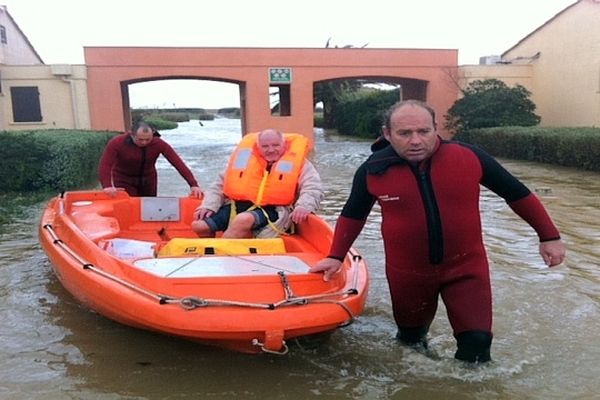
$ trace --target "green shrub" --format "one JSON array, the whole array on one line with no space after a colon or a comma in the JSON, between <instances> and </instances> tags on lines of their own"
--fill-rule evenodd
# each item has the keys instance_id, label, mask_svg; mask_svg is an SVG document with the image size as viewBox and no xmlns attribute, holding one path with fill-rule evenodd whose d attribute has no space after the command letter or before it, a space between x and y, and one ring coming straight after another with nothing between
<instances>
[{"instance_id":1,"label":"green shrub","mask_svg":"<svg viewBox=\"0 0 600 400\"><path fill-rule=\"evenodd\" d=\"M160 118L154 117L149 117L144 119L145 123L146 122L157 130L168 130L177 128L178 124L177 122L168 121Z\"/></svg>"},{"instance_id":2,"label":"green shrub","mask_svg":"<svg viewBox=\"0 0 600 400\"><path fill-rule=\"evenodd\" d=\"M0 132L0 192L23 192L57 190L65 190L79 188L97 179L97 168L100 157L107 142L114 134L110 132L101 132L74 130L45 130L41 131L12 131Z\"/></svg>"},{"instance_id":3,"label":"green shrub","mask_svg":"<svg viewBox=\"0 0 600 400\"><path fill-rule=\"evenodd\" d=\"M323 128L324 126L324 118L322 114L320 115L316 115L315 113L313 121L314 127L318 127Z\"/></svg>"},{"instance_id":4,"label":"green shrub","mask_svg":"<svg viewBox=\"0 0 600 400\"><path fill-rule=\"evenodd\" d=\"M510 127L497 127L464 131L455 136L457 140L476 145L484 149L494 156L547 163L587 170L600 171L600 128L574 128Z\"/></svg>"},{"instance_id":5,"label":"green shrub","mask_svg":"<svg viewBox=\"0 0 600 400\"><path fill-rule=\"evenodd\" d=\"M165 109L131 109L131 115L132 121L145 120L149 118L156 119L160 119L175 122L185 122L191 120L190 115L203 114L206 110L199 108L167 108Z\"/></svg>"},{"instance_id":6,"label":"green shrub","mask_svg":"<svg viewBox=\"0 0 600 400\"><path fill-rule=\"evenodd\" d=\"M381 133L385 111L399 100L399 89L386 91L382 90L375 90L367 92L354 92L348 93L342 97L335 110L335 126L340 134L372 138L378 137Z\"/></svg>"},{"instance_id":7,"label":"green shrub","mask_svg":"<svg viewBox=\"0 0 600 400\"><path fill-rule=\"evenodd\" d=\"M185 122L190 120L190 117L188 113L180 112L157 112L144 117L145 120L152 119L157 119L174 122Z\"/></svg>"},{"instance_id":8,"label":"green shrub","mask_svg":"<svg viewBox=\"0 0 600 400\"><path fill-rule=\"evenodd\" d=\"M505 126L533 126L539 124L541 118L534 113L536 106L529 98L531 94L526 88L520 85L510 87L500 80L494 79L477 80L469 84L463 92L463 97L457 100L447 112L445 126L449 131L456 132L472 129Z\"/></svg>"},{"instance_id":9,"label":"green shrub","mask_svg":"<svg viewBox=\"0 0 600 400\"><path fill-rule=\"evenodd\" d=\"M217 110L217 114L221 115L228 118L239 118L241 114L240 108L234 107L229 107L225 108L221 108Z\"/></svg>"},{"instance_id":10,"label":"green shrub","mask_svg":"<svg viewBox=\"0 0 600 400\"><path fill-rule=\"evenodd\" d=\"M195 119L197 115L202 115L207 114L206 110L201 108L168 108L164 109L131 109L131 115L132 121L144 120L147 121L149 120L156 121L160 120L174 122L186 122L193 118ZM165 125L169 127L162 128L156 128L159 129L175 129L170 127L173 124ZM164 125L164 122L156 122L159 124Z\"/></svg>"},{"instance_id":11,"label":"green shrub","mask_svg":"<svg viewBox=\"0 0 600 400\"><path fill-rule=\"evenodd\" d=\"M212 114L205 113L207 114L199 114L197 119L201 121L211 121L215 119L215 116Z\"/></svg>"}]
</instances>

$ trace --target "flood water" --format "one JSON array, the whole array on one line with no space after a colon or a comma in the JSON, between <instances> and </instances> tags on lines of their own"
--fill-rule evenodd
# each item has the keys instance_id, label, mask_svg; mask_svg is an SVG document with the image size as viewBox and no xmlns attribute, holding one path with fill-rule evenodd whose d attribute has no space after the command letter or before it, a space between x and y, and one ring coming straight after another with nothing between
<instances>
[{"instance_id":1,"label":"flood water","mask_svg":"<svg viewBox=\"0 0 600 400\"><path fill-rule=\"evenodd\" d=\"M502 200L484 190L481 203L485 238L490 258L494 295L494 324L493 363L473 368L453 360L455 343L442 305L430 333L431 354L425 355L398 345L394 339L396 330L391 313L379 229L380 216L376 208L355 245L369 263L371 285L365 312L353 325L338 330L327 343L315 349L306 349L292 343L288 356L238 354L122 326L79 306L57 281L37 240L37 224L43 205L32 206L25 215L0 234L0 399L419 399L600 399L600 210L600 174L526 162L501 160L505 166L539 194L569 245L566 265L548 270L537 253L537 239L531 228L514 215ZM220 120L182 123L178 129L163 134L195 172L202 186L207 186L223 166L240 135L239 120ZM332 224L347 197L354 169L369 155L369 143L328 136L318 131L313 159L327 187L322 214ZM186 184L165 160L159 160L160 195L186 195Z\"/></svg>"}]
</instances>

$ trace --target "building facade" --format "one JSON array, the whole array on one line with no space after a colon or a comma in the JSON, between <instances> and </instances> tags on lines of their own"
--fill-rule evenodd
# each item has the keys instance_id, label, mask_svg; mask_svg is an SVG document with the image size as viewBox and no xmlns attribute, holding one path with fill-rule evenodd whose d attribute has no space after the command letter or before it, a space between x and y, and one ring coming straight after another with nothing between
<instances>
[{"instance_id":1,"label":"building facade","mask_svg":"<svg viewBox=\"0 0 600 400\"><path fill-rule=\"evenodd\" d=\"M0 130L76 129L91 129L87 93L86 67L82 65L45 65L0 65L2 92L0 96Z\"/></svg>"},{"instance_id":2,"label":"building facade","mask_svg":"<svg viewBox=\"0 0 600 400\"><path fill-rule=\"evenodd\" d=\"M600 0L578 0L563 10L502 54L499 63L491 65L460 66L459 71L460 86L464 87L474 80L492 78L500 79L509 85L520 84L532 92L532 100L536 105L536 112L541 118L541 126L571 127L588 126L600 127Z\"/></svg>"},{"instance_id":3,"label":"building facade","mask_svg":"<svg viewBox=\"0 0 600 400\"><path fill-rule=\"evenodd\" d=\"M403 92L417 94L412 97L430 100L429 93L442 90L441 85L454 85L454 93L460 96L460 91L473 81L491 78L499 79L511 86L519 83L530 91L542 126L600 126L600 22L600 0L578 0L558 13L501 55L483 57L480 65L453 66L448 61L436 66L441 74L434 78L410 71L411 67L382 56L377 75L384 77L404 76ZM0 6L0 130L22 130L58 128L75 129L105 128L119 130L126 127L129 117L127 85L135 82L165 78L164 72L148 71L138 76L130 75L119 77L121 83L113 91L119 95L119 118L114 118L115 109L109 112L98 102L106 88L89 77L108 70L96 56L102 53L102 49L87 49L86 65L46 65L4 6ZM278 84L281 94L290 98L281 116L273 116L269 109L259 110L260 102L248 102L248 95L268 97L268 92L255 86L257 82L245 82L245 76L224 76L222 71L207 71L211 77L239 84L241 104L253 118L244 127L251 130L268 123L280 121L282 129L295 128L285 113L301 114L303 123L310 124L312 120L312 101L298 101L300 96L294 95L286 83ZM347 59L352 68L353 52L362 54L360 49L311 49L327 55L324 60L336 52ZM307 97L313 86L304 83L306 71L294 76L294 84L302 83L301 93ZM369 57L376 59L373 65L364 64L363 77L376 67L379 49L368 49ZM202 79L197 72L190 75L187 71L198 66L179 63L183 71L177 71L179 76ZM435 100L438 114L442 116L449 106L447 100ZM339 78L346 74L338 72L330 76L324 71L317 71L318 79ZM304 66L295 64L300 57L295 57L292 62L280 64L301 72ZM429 50L422 50L423 60L428 61ZM262 49L274 54L283 49ZM210 52L221 53L227 49L214 49ZM451 62L457 54L447 53ZM266 73L260 77L264 82L268 79ZM357 76L349 70L347 77ZM266 81L265 88L274 84ZM449 79L439 79L444 74ZM106 121L105 114L112 116ZM244 52L252 49L237 49Z\"/></svg>"},{"instance_id":4,"label":"building facade","mask_svg":"<svg viewBox=\"0 0 600 400\"><path fill-rule=\"evenodd\" d=\"M27 130L60 128L71 129L90 129L90 122L87 94L86 67L82 65L46 65L12 17L5 6L0 6L0 130Z\"/></svg>"}]
</instances>

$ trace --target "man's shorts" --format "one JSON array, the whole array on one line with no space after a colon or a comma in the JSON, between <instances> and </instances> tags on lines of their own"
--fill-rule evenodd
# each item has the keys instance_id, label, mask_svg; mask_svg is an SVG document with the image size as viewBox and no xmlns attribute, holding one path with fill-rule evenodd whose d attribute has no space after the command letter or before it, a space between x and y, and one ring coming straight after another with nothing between
<instances>
[{"instance_id":1,"label":"man's shorts","mask_svg":"<svg viewBox=\"0 0 600 400\"><path fill-rule=\"evenodd\" d=\"M225 231L228 227L231 210L231 204L226 204L219 209L216 213L204 219L212 232L221 231ZM266 226L270 220L272 223L278 219L278 214L275 206L265 206L260 208L256 208L249 211L254 217L255 221L252 227L253 230L259 229ZM252 206L252 202L238 201L236 204L236 211L238 214L246 211ZM266 214L268 215L268 220Z\"/></svg>"}]
</instances>

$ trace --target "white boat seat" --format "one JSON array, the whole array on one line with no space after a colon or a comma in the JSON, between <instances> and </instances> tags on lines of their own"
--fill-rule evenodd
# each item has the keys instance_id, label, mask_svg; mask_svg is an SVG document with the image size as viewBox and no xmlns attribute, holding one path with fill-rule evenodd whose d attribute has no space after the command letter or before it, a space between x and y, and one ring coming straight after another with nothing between
<instances>
[{"instance_id":1,"label":"white boat seat","mask_svg":"<svg viewBox=\"0 0 600 400\"><path fill-rule=\"evenodd\" d=\"M271 275L276 275L281 271L287 274L305 274L309 272L310 266L298 257L286 255L253 255L233 256L178 257L170 258L154 258L140 259L133 262L134 266L138 268L158 276L172 278L213 277Z\"/></svg>"}]
</instances>

